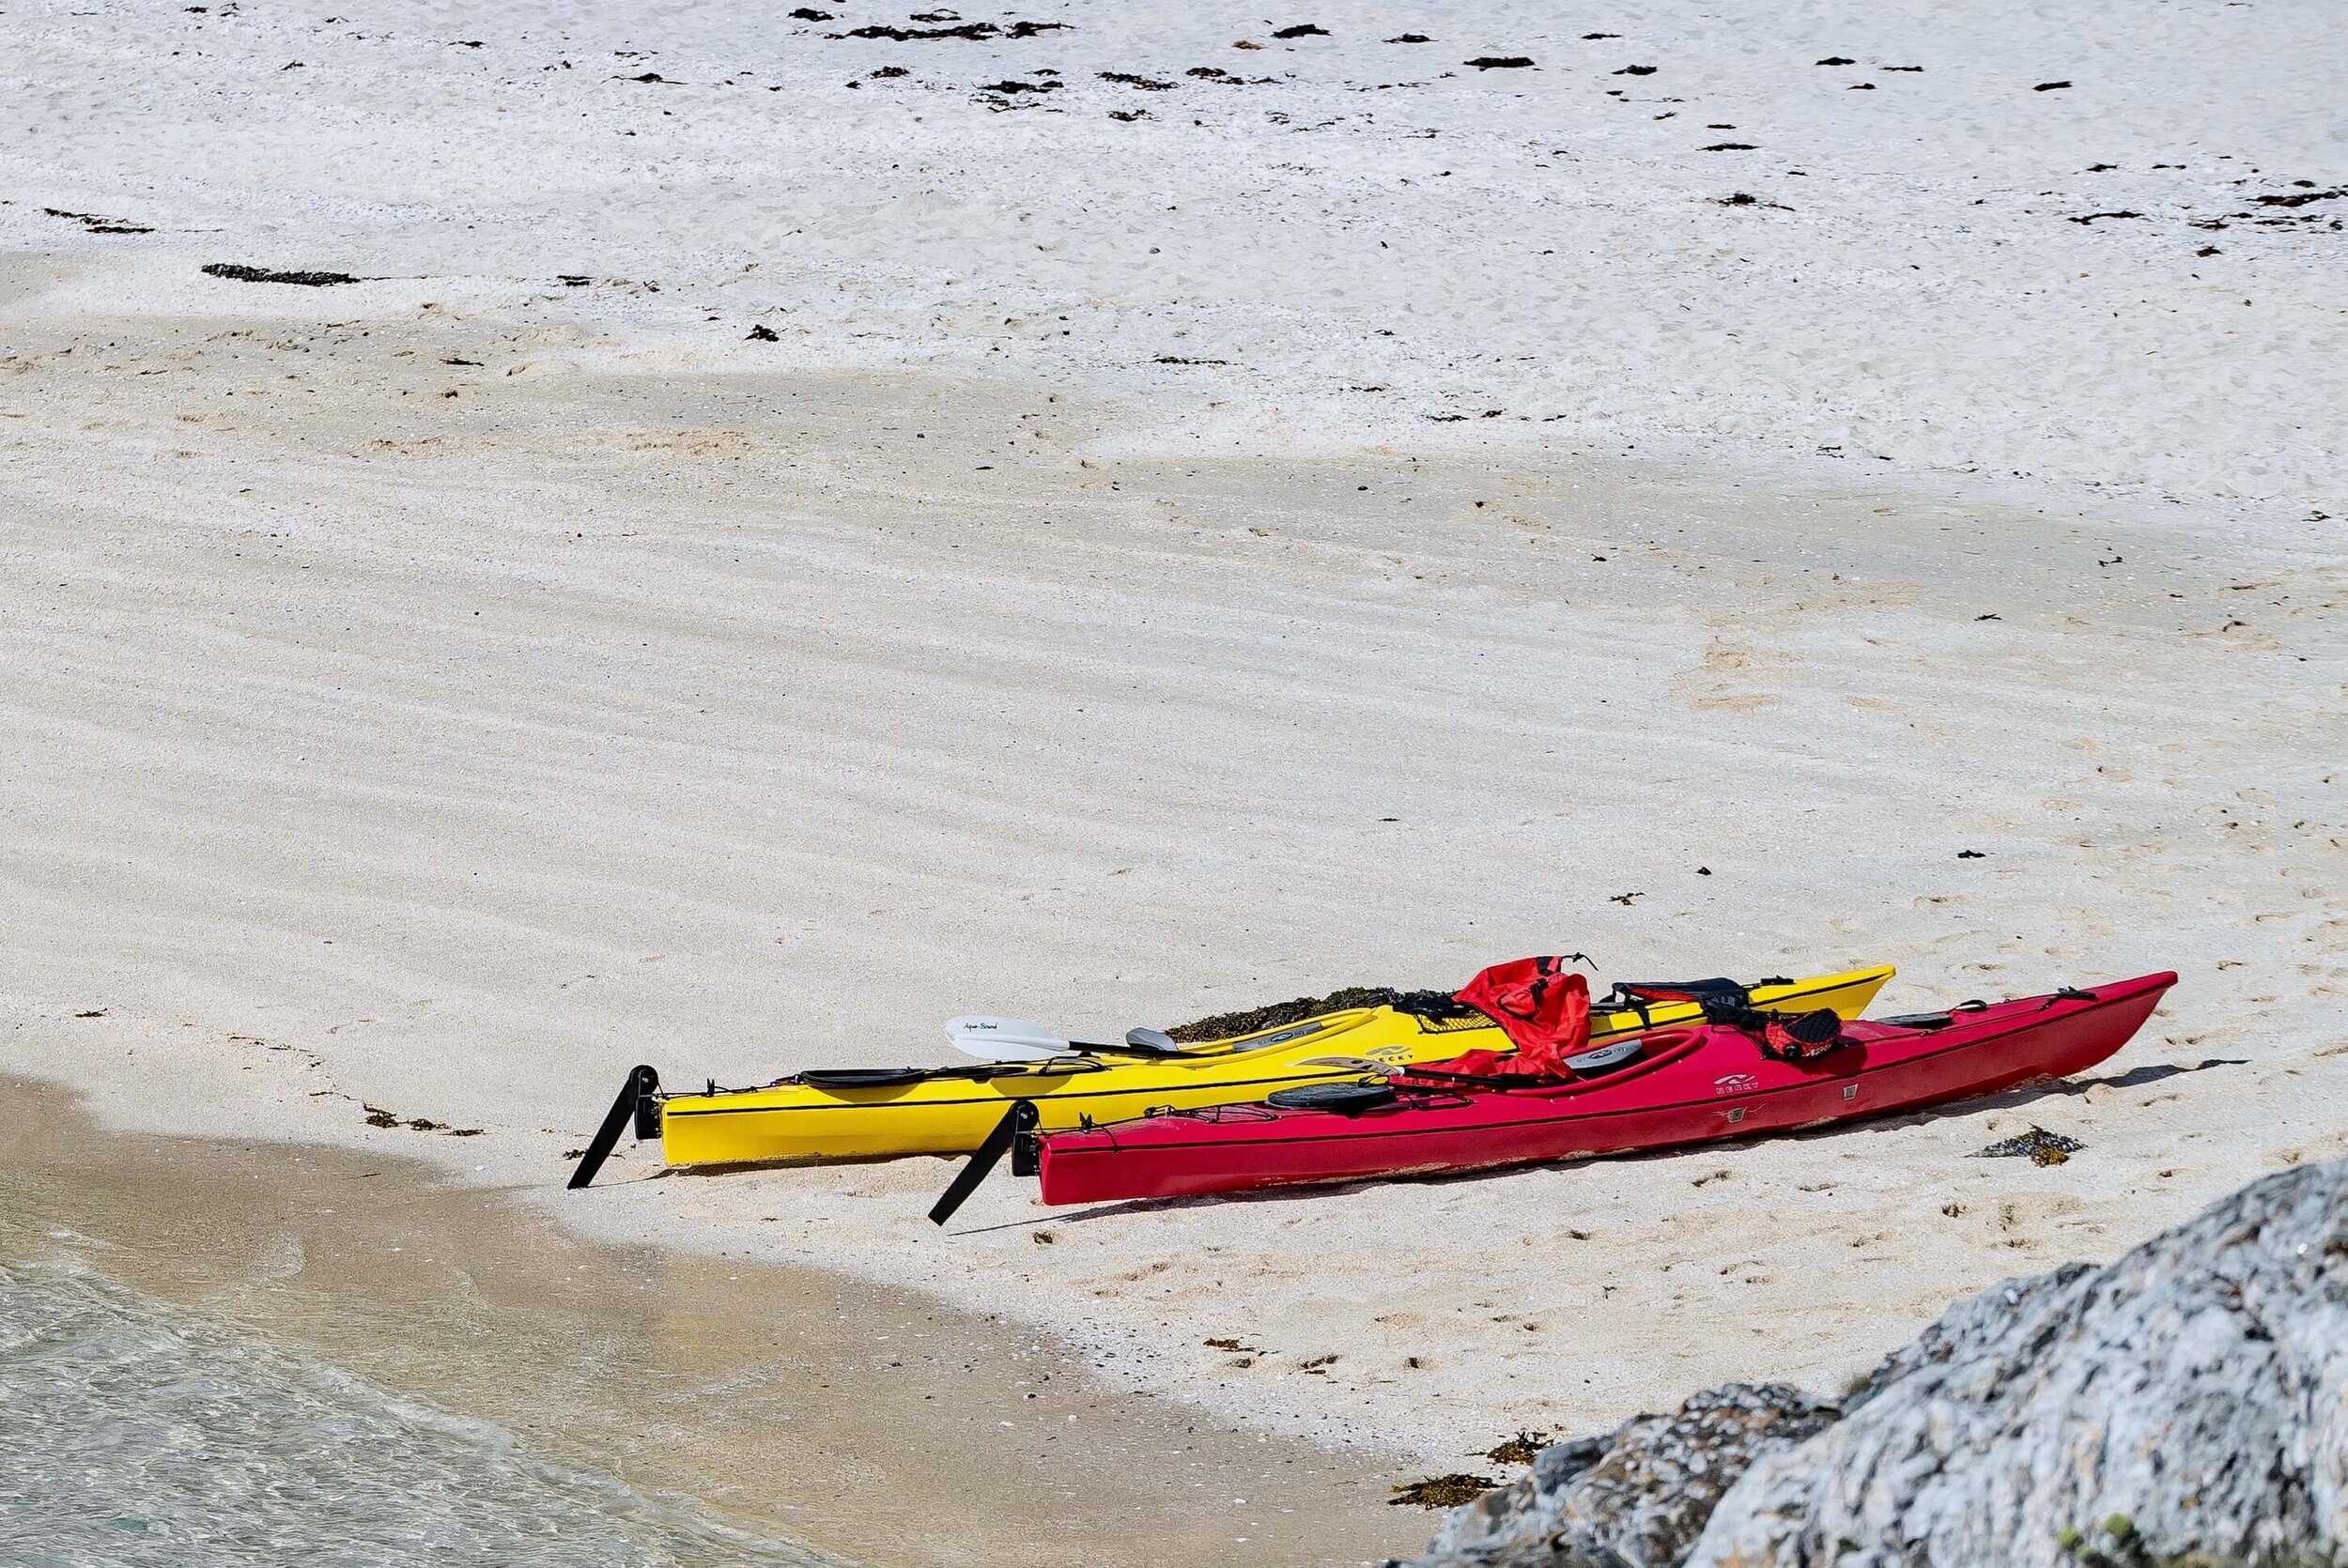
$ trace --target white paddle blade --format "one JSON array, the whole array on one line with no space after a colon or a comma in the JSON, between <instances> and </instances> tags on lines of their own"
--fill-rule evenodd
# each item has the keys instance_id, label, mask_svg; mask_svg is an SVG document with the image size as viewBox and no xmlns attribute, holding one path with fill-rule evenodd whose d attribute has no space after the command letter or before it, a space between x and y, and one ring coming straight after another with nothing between
<instances>
[{"instance_id":1,"label":"white paddle blade","mask_svg":"<svg viewBox=\"0 0 2348 1568\"><path fill-rule=\"evenodd\" d=\"M1008 1062L1043 1059L1069 1053L1072 1042L1031 1022L983 1015L965 1015L949 1020L946 1025L951 1048L977 1060Z\"/></svg>"}]
</instances>

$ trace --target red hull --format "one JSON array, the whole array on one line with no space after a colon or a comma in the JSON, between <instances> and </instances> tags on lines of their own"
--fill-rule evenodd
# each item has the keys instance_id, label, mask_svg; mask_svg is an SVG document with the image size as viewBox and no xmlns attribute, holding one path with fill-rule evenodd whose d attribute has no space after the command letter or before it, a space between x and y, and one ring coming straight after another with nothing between
<instances>
[{"instance_id":1,"label":"red hull","mask_svg":"<svg viewBox=\"0 0 2348 1568\"><path fill-rule=\"evenodd\" d=\"M2164 972L2077 993L2000 1003L1934 1031L1862 1021L1846 1027L1851 1043L1801 1065L1764 1057L1752 1035L1720 1025L1654 1035L1649 1057L1638 1065L1585 1083L1530 1090L1407 1091L1394 1103L1356 1115L1232 1105L1044 1136L1039 1150L1043 1199L1057 1204L1200 1194L1289 1184L1339 1182L1540 1163L1756 1135L1908 1111L2082 1071L2117 1053L2147 1020L2177 976Z\"/></svg>"}]
</instances>

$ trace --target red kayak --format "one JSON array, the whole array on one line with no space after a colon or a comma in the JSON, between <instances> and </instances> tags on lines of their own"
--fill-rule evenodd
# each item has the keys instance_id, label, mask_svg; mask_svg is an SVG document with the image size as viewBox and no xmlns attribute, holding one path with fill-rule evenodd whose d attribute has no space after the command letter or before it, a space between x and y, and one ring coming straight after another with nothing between
<instances>
[{"instance_id":1,"label":"red kayak","mask_svg":"<svg viewBox=\"0 0 2348 1568\"><path fill-rule=\"evenodd\" d=\"M1336 1182L1491 1169L1737 1138L1908 1111L2079 1072L2113 1055L2148 1019L2177 975L2164 972L2099 987L1904 1019L1850 1022L1822 1053L1795 1061L1764 1050L1764 1038L1747 1028L1718 1023L1646 1034L1631 1059L1571 1081L1436 1080L1408 1072L1358 1092L1362 1106L1343 1111L1227 1105L1036 1137L1032 1150L1044 1201L1054 1205L1210 1193L1290 1184Z\"/></svg>"}]
</instances>

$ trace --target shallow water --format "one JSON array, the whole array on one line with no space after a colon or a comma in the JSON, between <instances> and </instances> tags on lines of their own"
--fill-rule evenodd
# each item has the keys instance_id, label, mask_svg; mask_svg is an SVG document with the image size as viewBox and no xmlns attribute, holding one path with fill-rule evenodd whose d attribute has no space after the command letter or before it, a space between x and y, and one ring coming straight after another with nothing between
<instances>
[{"instance_id":1,"label":"shallow water","mask_svg":"<svg viewBox=\"0 0 2348 1568\"><path fill-rule=\"evenodd\" d=\"M660 1568L672 1563L816 1566L839 1561L784 1541L752 1538L604 1476L537 1459L504 1430L394 1396L327 1365L288 1354L252 1335L84 1275L0 1267L0 1563L235 1566L301 1561L306 1567L444 1563Z\"/></svg>"}]
</instances>

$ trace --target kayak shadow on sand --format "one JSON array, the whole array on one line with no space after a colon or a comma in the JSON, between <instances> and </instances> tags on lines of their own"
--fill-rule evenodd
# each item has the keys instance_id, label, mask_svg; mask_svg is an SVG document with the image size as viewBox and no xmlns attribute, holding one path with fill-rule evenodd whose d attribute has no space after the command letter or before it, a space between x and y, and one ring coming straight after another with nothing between
<instances>
[{"instance_id":1,"label":"kayak shadow on sand","mask_svg":"<svg viewBox=\"0 0 2348 1568\"><path fill-rule=\"evenodd\" d=\"M1049 1224L1065 1224L1211 1205L1308 1201L1363 1189L1394 1184L1444 1185L1477 1181L1496 1176L1544 1168L1540 1163L1502 1168L1399 1176L1328 1184L1298 1184L1227 1192L1128 1200L951 1233L968 1236ZM2186 1074L2250 1063L2248 1058L2210 1058L2192 1065L2149 1064L2106 1077L2042 1081L1992 1095L1854 1122L1767 1135L1802 1141L1844 1137L1861 1126L1887 1129L1912 1126L1989 1111L2012 1111L2048 1098L2079 1096L2093 1088L2125 1089L2140 1087ZM1700 1156L1715 1159L1722 1145L1746 1140L1710 1140L1653 1150L1549 1162L1549 1166L1664 1161Z\"/></svg>"},{"instance_id":2,"label":"kayak shadow on sand","mask_svg":"<svg viewBox=\"0 0 2348 1568\"><path fill-rule=\"evenodd\" d=\"M2093 1078L2044 1080L1988 1095L1849 1122L1792 1131L1781 1135L1803 1141L1829 1139L1864 1128L1886 1130L1912 1127L1989 1112L2014 1111L2050 1098L2077 1098L2094 1088L2127 1089L2159 1083L2177 1076L2230 1066L2250 1065L2248 1058L2206 1058L2194 1065L2149 1064L2114 1075ZM1656 1152L1660 1154L1685 1153L1720 1146L1717 1143Z\"/></svg>"},{"instance_id":3,"label":"kayak shadow on sand","mask_svg":"<svg viewBox=\"0 0 2348 1568\"><path fill-rule=\"evenodd\" d=\"M2017 1095L2029 1099L2048 1095L2076 1095L2094 1087L2131 1088L2163 1081L2172 1077L2227 1066L2249 1065L2249 1058L2207 1058L2190 1067L2169 1064L2149 1064L2109 1078L2061 1080L2009 1093L2003 1099Z\"/></svg>"}]
</instances>

